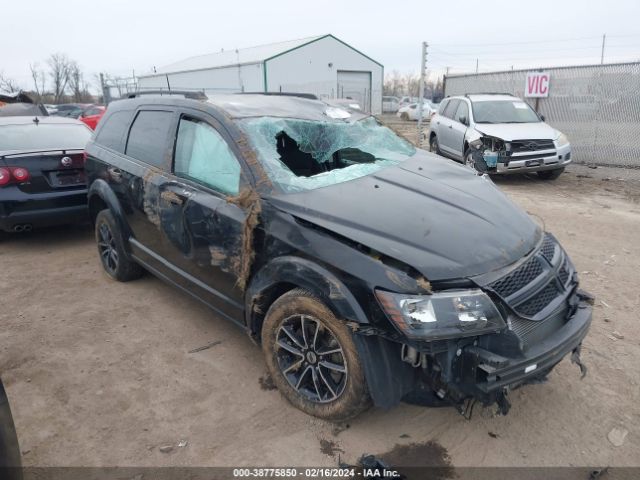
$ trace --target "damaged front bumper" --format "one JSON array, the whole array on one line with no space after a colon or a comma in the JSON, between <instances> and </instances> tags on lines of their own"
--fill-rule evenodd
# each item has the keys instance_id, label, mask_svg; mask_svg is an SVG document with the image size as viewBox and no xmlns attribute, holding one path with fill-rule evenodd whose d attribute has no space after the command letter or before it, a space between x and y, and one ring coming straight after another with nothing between
<instances>
[{"instance_id":1,"label":"damaged front bumper","mask_svg":"<svg viewBox=\"0 0 640 480\"><path fill-rule=\"evenodd\" d=\"M564 168L572 162L571 153L571 146L568 144L558 148L551 154L543 152L538 153L518 154L514 154L507 158L508 162L498 162L496 168L495 172L500 174L523 173L534 172Z\"/></svg>"},{"instance_id":2,"label":"damaged front bumper","mask_svg":"<svg viewBox=\"0 0 640 480\"><path fill-rule=\"evenodd\" d=\"M486 406L497 404L502 414L506 414L510 407L507 397L508 392L525 384L541 382L556 364L570 353L572 362L577 363L584 377L586 369L580 361L580 346L590 327L592 316L592 296L577 289L571 296L564 323L545 337L527 346L519 340L515 332L509 329L500 333L434 342L411 342L403 344L363 330L354 336L361 355L366 358L365 371L370 392L375 405L389 409L401 401L427 406L453 405L463 412L465 404L477 401Z\"/></svg>"},{"instance_id":3,"label":"damaged front bumper","mask_svg":"<svg viewBox=\"0 0 640 480\"><path fill-rule=\"evenodd\" d=\"M474 345L463 348L453 363L453 371L457 372L459 381L451 383L450 387L458 398L471 396L486 405L501 401L506 392L524 384L537 381L545 377L548 372L567 355L573 352L572 360L579 365L584 376L586 369L579 361L580 346L588 331L592 318L592 307L584 300L580 300L575 311L564 325L551 336L530 347L520 358L509 358L496 354Z\"/></svg>"}]
</instances>

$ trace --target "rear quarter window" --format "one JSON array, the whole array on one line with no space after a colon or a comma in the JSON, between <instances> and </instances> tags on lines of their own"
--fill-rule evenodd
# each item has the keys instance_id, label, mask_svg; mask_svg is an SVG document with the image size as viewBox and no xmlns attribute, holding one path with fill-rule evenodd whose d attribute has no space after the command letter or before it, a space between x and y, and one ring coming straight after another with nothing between
<instances>
[{"instance_id":1,"label":"rear quarter window","mask_svg":"<svg viewBox=\"0 0 640 480\"><path fill-rule=\"evenodd\" d=\"M101 127L96 136L95 142L100 145L120 153L124 153L124 145L132 114L132 111L117 111L108 116L101 121Z\"/></svg>"},{"instance_id":2,"label":"rear quarter window","mask_svg":"<svg viewBox=\"0 0 640 480\"><path fill-rule=\"evenodd\" d=\"M173 112L167 111L143 110L138 112L129 132L125 154L136 159L158 167L166 167L166 150L167 142L171 127L173 116Z\"/></svg>"}]
</instances>

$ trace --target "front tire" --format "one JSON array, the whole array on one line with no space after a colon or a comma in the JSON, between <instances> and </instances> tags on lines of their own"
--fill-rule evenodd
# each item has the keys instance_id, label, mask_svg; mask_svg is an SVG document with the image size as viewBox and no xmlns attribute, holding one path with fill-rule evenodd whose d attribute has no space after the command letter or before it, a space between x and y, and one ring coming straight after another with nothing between
<instances>
[{"instance_id":1,"label":"front tire","mask_svg":"<svg viewBox=\"0 0 640 480\"><path fill-rule=\"evenodd\" d=\"M436 154L441 155L440 149L439 148L439 144L436 135L432 135L430 139L429 146L429 151Z\"/></svg>"},{"instance_id":2,"label":"front tire","mask_svg":"<svg viewBox=\"0 0 640 480\"><path fill-rule=\"evenodd\" d=\"M95 223L95 234L100 258L103 268L108 275L114 279L123 282L129 281L139 278L143 273L142 267L129 258L124 247L124 241L120 230L110 210L104 209L98 213Z\"/></svg>"},{"instance_id":3,"label":"front tire","mask_svg":"<svg viewBox=\"0 0 640 480\"><path fill-rule=\"evenodd\" d=\"M409 121L410 120L409 116L407 112L402 112L400 118L405 121Z\"/></svg>"},{"instance_id":4,"label":"front tire","mask_svg":"<svg viewBox=\"0 0 640 480\"><path fill-rule=\"evenodd\" d=\"M350 331L343 321L339 320L319 298L303 289L295 289L288 292L275 301L269 309L262 327L262 346L268 370L280 393L294 406L308 414L324 419L338 422L353 418L368 408L371 403L364 374L364 370Z\"/></svg>"},{"instance_id":5,"label":"front tire","mask_svg":"<svg viewBox=\"0 0 640 480\"><path fill-rule=\"evenodd\" d=\"M541 171L537 172L537 174L541 179L546 180L554 180L558 178L564 171L564 167L558 169Z\"/></svg>"}]
</instances>

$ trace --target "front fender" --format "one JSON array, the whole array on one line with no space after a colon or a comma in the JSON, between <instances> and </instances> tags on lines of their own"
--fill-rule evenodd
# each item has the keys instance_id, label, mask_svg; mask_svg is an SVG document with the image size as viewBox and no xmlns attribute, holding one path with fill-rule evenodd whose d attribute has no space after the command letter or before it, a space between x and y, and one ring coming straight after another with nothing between
<instances>
[{"instance_id":1,"label":"front fender","mask_svg":"<svg viewBox=\"0 0 640 480\"><path fill-rule=\"evenodd\" d=\"M102 179L96 179L90 186L88 193L89 208L91 208L92 202L97 198L101 199L104 204L108 207L116 221L125 240L133 236L122 207L117 197L107 182ZM128 242L125 242L125 246L128 250Z\"/></svg>"},{"instance_id":2,"label":"front fender","mask_svg":"<svg viewBox=\"0 0 640 480\"><path fill-rule=\"evenodd\" d=\"M283 256L275 259L263 266L253 277L247 290L245 299L246 305L245 313L247 325L251 331L257 333L254 324L257 319L256 306L263 294L278 284L292 284L305 289L322 297L328 302L328 307L338 316L343 319L365 324L369 323L368 319L360 305L346 286L331 272L325 268L309 260L294 256Z\"/></svg>"}]
</instances>

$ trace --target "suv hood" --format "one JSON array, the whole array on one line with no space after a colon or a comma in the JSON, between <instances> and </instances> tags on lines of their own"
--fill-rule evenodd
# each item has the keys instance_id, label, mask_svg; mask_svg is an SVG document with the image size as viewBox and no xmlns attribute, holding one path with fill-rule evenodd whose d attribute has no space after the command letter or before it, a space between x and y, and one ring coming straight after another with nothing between
<instances>
[{"instance_id":1,"label":"suv hood","mask_svg":"<svg viewBox=\"0 0 640 480\"><path fill-rule=\"evenodd\" d=\"M537 123L513 123L491 124L475 124L475 130L483 134L499 138L506 141L530 139L554 139L560 134L557 130L542 121Z\"/></svg>"},{"instance_id":2,"label":"suv hood","mask_svg":"<svg viewBox=\"0 0 640 480\"><path fill-rule=\"evenodd\" d=\"M469 277L500 269L522 258L536 246L541 236L541 230L526 213L516 206L487 178L479 177L465 167L419 149L415 156L394 167L385 168L374 174L346 182L305 192L284 194L270 197L269 202L279 209L367 246L413 267L431 281Z\"/></svg>"}]
</instances>

